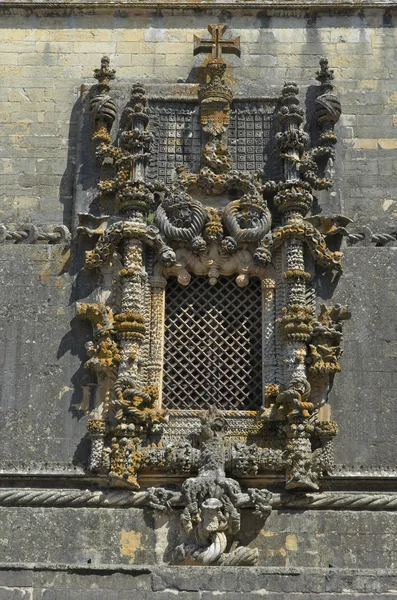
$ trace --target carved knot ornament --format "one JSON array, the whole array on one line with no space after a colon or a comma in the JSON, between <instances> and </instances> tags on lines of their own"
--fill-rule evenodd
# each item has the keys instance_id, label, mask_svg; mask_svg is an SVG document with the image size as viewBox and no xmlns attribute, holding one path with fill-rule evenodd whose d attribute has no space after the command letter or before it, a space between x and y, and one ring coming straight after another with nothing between
<instances>
[{"instance_id":1,"label":"carved knot ornament","mask_svg":"<svg viewBox=\"0 0 397 600\"><path fill-rule=\"evenodd\" d=\"M239 38L224 39L226 25L209 25L210 38L194 38L194 54L211 54L204 66L208 82L198 87L197 103L163 97L151 100L141 83L133 84L129 101L120 115L120 101L109 94L115 75L106 56L94 74L99 83L90 92L92 137L100 170L98 197L93 203L93 212L80 214L80 233L94 240L86 255L86 268L102 272L103 287L98 287L97 302L77 304L77 314L93 323L93 340L87 344L87 367L96 379L96 396L88 427L91 440L90 471L115 486L146 487L149 480L159 482L148 489L149 504L157 510L169 510L176 491L161 484L171 474L182 509L180 521L185 540L173 549L174 562L188 564L255 565L259 551L238 543L241 527L241 509L254 510L263 523L271 511L271 492L263 486L283 477L286 490L318 490L322 475L333 470L332 441L338 426L323 416L331 377L340 370L342 322L350 316L346 308L321 305L318 313L313 277L315 262L338 275L341 271L341 253L328 249L326 240L309 216L315 191L331 187L330 173L336 139L334 129L342 108L332 86L333 75L325 59L321 59L312 130L317 127L319 146L312 145L303 127L304 111L299 105L299 90L295 82L286 82L278 98L236 100L226 78L225 53L240 56ZM271 122L278 124L279 134L269 134ZM266 159L265 144L275 147Z\"/></svg>"}]
</instances>

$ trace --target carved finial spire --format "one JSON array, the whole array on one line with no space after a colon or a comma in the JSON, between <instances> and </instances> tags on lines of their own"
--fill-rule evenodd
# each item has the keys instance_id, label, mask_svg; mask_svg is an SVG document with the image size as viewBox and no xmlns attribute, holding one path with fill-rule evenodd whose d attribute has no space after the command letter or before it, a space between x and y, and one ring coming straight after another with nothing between
<instances>
[{"instance_id":1,"label":"carved finial spire","mask_svg":"<svg viewBox=\"0 0 397 600\"><path fill-rule=\"evenodd\" d=\"M211 136L203 152L202 167L207 168L216 173L224 173L231 169L231 159L227 144L226 133L230 123L230 107L233 97L232 89L224 82L224 76L227 66L222 56L223 52L240 56L240 38L238 37L233 40L227 40L221 39L227 26L223 24L209 24L208 29L212 39L199 38L194 35L194 55L201 53L211 54L211 60L205 65L210 84L201 86L198 93L200 105L201 125L204 131Z\"/></svg>"},{"instance_id":2,"label":"carved finial spire","mask_svg":"<svg viewBox=\"0 0 397 600\"><path fill-rule=\"evenodd\" d=\"M117 114L117 108L112 98L108 95L110 88L110 81L114 79L116 71L109 68L110 61L108 56L104 56L101 60L101 67L94 70L94 77L98 80L97 93L92 99L90 103L90 112L95 124L95 131L92 139L98 144L110 144L110 131Z\"/></svg>"},{"instance_id":3,"label":"carved finial spire","mask_svg":"<svg viewBox=\"0 0 397 600\"><path fill-rule=\"evenodd\" d=\"M339 119L341 114L341 107L340 102L337 96L334 92L334 88L332 81L334 78L333 70L328 68L328 61L325 57L320 60L320 71L317 71L316 78L320 83L320 89L321 95L316 99L315 106L315 114L317 122L325 129L329 129L333 127Z\"/></svg>"},{"instance_id":4,"label":"carved finial spire","mask_svg":"<svg viewBox=\"0 0 397 600\"><path fill-rule=\"evenodd\" d=\"M142 83L138 82L133 85L131 89L130 103L130 115L133 113L138 114L145 120L147 125L148 117L142 117L148 114L148 104L147 93L145 88Z\"/></svg>"},{"instance_id":5,"label":"carved finial spire","mask_svg":"<svg viewBox=\"0 0 397 600\"><path fill-rule=\"evenodd\" d=\"M102 86L108 90L110 86L110 81L114 79L116 71L109 68L110 60L108 56L103 56L101 60L101 67L94 70L94 78L98 80L99 85Z\"/></svg>"},{"instance_id":6,"label":"carved finial spire","mask_svg":"<svg viewBox=\"0 0 397 600\"><path fill-rule=\"evenodd\" d=\"M321 89L322 93L332 91L334 88L332 81L334 78L334 71L328 68L329 63L328 59L323 57L319 60L320 67L320 71L316 71L316 79L320 82L322 90Z\"/></svg>"},{"instance_id":7,"label":"carved finial spire","mask_svg":"<svg viewBox=\"0 0 397 600\"><path fill-rule=\"evenodd\" d=\"M303 117L304 113L303 109L299 107L299 88L295 82L285 82L284 87L283 85L281 100L282 106L279 110L278 114L279 118L282 123L286 122L288 126L292 122L297 128L303 121Z\"/></svg>"}]
</instances>

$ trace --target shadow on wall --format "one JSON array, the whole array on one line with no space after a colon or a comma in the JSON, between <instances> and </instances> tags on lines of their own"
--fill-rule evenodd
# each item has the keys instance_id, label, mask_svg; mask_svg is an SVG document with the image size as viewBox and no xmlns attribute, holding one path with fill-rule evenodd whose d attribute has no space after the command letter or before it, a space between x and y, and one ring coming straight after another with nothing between
<instances>
[{"instance_id":1,"label":"shadow on wall","mask_svg":"<svg viewBox=\"0 0 397 600\"><path fill-rule=\"evenodd\" d=\"M70 118L68 137L66 167L61 179L59 190L59 196L60 202L63 206L63 224L67 226L71 231L72 225L75 191L75 180L76 158L77 146L79 142L79 123L82 104L81 95L73 106Z\"/></svg>"}]
</instances>

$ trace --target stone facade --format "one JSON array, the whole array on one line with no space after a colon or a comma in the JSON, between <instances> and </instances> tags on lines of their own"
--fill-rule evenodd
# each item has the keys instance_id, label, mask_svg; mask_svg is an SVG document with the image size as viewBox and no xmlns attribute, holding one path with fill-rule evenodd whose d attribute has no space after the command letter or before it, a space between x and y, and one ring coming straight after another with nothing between
<instances>
[{"instance_id":1,"label":"stone facade","mask_svg":"<svg viewBox=\"0 0 397 600\"><path fill-rule=\"evenodd\" d=\"M397 95L395 89L396 19L393 6L380 2L365 6L286 5L282 10L271 3L168 5L126 2L120 8L104 2L27 3L0 2L2 36L0 44L1 99L0 104L0 212L1 333L3 337L1 363L2 458L0 500L3 535L0 544L0 598L55 598L100 598L149 597L211 598L220 593L231 599L247 593L251 596L345 598L394 597L396 481L395 455L396 333L394 320L397 223L396 171L397 159ZM164 94L172 101L196 92L205 82L208 59L192 53L194 36L208 38L208 23L227 23L226 40L240 39L241 57L228 54L223 84L232 88L235 101L279 98L285 82L296 81L309 135L319 84L315 78L320 58L326 55L335 74L334 85L342 106L342 115L335 127L338 143L331 190L315 191L311 225L324 231L331 252L343 251L344 276L329 275L321 264L316 269L316 303L347 305L353 317L344 326L344 353L321 418L335 420L340 428L334 442L336 468L320 478L319 491L286 492L283 472L243 477L243 488L268 488L273 495L267 499L271 513L263 524L249 502L240 509L239 549L258 550L258 567L169 567L175 548L185 546L181 526L184 504L178 493L161 499L171 502L166 511L157 497L145 491L159 485L176 490L183 480L180 475L143 473L138 477L142 492L108 483L106 472L90 467L90 440L86 430L87 419L97 416L94 379L83 366L88 357L84 345L92 339L91 326L75 314L89 314L88 303L98 302L112 283L109 269L99 276L84 269L84 250L92 252L94 245L77 232L79 212L88 212L100 173L94 161L89 106L96 83L92 73L106 54L118 78L109 82L118 108L126 104L132 84L142 82L150 102ZM121 343L122 376L134 375L123 357L140 351L128 340ZM320 219L343 214L331 223ZM131 245L131 262L137 261Z\"/></svg>"}]
</instances>

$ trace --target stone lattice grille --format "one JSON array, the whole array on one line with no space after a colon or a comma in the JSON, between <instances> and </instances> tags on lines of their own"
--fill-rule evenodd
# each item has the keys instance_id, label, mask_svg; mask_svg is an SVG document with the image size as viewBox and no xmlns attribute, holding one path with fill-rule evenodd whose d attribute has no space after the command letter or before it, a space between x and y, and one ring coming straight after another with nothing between
<instances>
[{"instance_id":1,"label":"stone lattice grille","mask_svg":"<svg viewBox=\"0 0 397 600\"><path fill-rule=\"evenodd\" d=\"M260 407L262 392L261 344L262 336L262 313L261 286L259 280L251 280L249 286L241 290L232 278L221 277L213 287L205 277L192 277L190 284L183 288L174 277L168 280L166 292L165 347L164 363L163 406L172 409L207 409L211 407L227 410L254 410Z\"/></svg>"},{"instance_id":2,"label":"stone lattice grille","mask_svg":"<svg viewBox=\"0 0 397 600\"><path fill-rule=\"evenodd\" d=\"M149 180L161 179L169 183L175 178L176 168L183 165L194 172L199 169L201 158L203 133L200 126L199 107L191 104L170 102L166 104L153 102L151 106L151 130L154 135L154 142L146 175Z\"/></svg>"},{"instance_id":3,"label":"stone lattice grille","mask_svg":"<svg viewBox=\"0 0 397 600\"><path fill-rule=\"evenodd\" d=\"M230 145L230 149L234 168L245 171L254 171L263 168L269 157L269 151L273 150L272 146L270 133L271 121L271 115L267 114L265 106L258 106L251 103L235 103L234 107L231 111L231 122L229 130L230 139L235 142Z\"/></svg>"},{"instance_id":4,"label":"stone lattice grille","mask_svg":"<svg viewBox=\"0 0 397 600\"><path fill-rule=\"evenodd\" d=\"M150 101L150 127L154 136L154 140L146 174L147 179L151 181L159 179L170 183L175 179L177 167L183 165L193 172L198 172L206 139L201 128L199 106L191 103L172 101L166 102ZM245 102L233 101L228 136L233 168L249 172L264 169L266 178L276 178L280 177L278 155L272 128L274 120L275 103L265 102Z\"/></svg>"}]
</instances>

